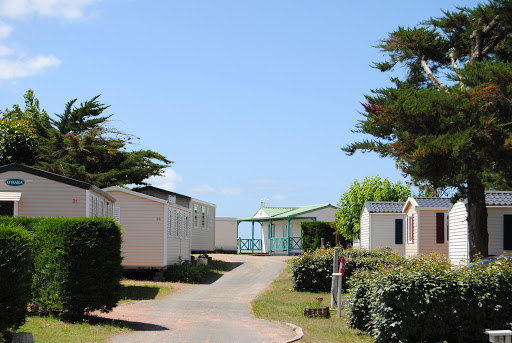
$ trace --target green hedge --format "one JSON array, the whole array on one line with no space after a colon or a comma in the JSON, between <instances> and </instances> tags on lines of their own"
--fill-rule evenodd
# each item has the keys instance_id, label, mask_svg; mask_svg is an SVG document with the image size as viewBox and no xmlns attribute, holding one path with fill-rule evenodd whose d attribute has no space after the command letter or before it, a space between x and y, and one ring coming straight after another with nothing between
<instances>
[{"instance_id":1,"label":"green hedge","mask_svg":"<svg viewBox=\"0 0 512 343\"><path fill-rule=\"evenodd\" d=\"M3 341L8 333L14 331L25 322L27 306L30 298L31 290L31 281L32 277L31 273L32 259L30 248L31 239L29 233L21 227L10 225L0 224L0 331L0 341Z\"/></svg>"},{"instance_id":2,"label":"green hedge","mask_svg":"<svg viewBox=\"0 0 512 343\"><path fill-rule=\"evenodd\" d=\"M326 248L312 251L307 251L292 261L291 270L291 274L292 284L295 290L313 292L330 292L333 268L334 248ZM356 249L344 249L340 251L340 257L343 256L346 261L344 283L350 278L355 270L375 270L381 265L388 265L401 263L404 259L391 250L387 249L372 250Z\"/></svg>"},{"instance_id":3,"label":"green hedge","mask_svg":"<svg viewBox=\"0 0 512 343\"><path fill-rule=\"evenodd\" d=\"M59 311L73 318L80 317L89 312L97 310L107 312L115 307L120 297L120 281L122 276L121 257L121 233L120 228L112 218L47 218L41 220L34 233L35 271L33 282L33 304L45 311Z\"/></svg>"},{"instance_id":4,"label":"green hedge","mask_svg":"<svg viewBox=\"0 0 512 343\"><path fill-rule=\"evenodd\" d=\"M301 222L301 234L303 250L313 250L321 248L321 239L324 238L324 245L327 247L332 247L336 246L336 231L334 226L334 222L328 222L315 221L311 222ZM338 235L340 241L337 246L347 247L351 242L344 239L343 235Z\"/></svg>"},{"instance_id":5,"label":"green hedge","mask_svg":"<svg viewBox=\"0 0 512 343\"><path fill-rule=\"evenodd\" d=\"M471 268L454 268L446 259L436 256L422 256L407 261L400 265L377 270L356 273L351 280L351 298L348 313L348 321L351 326L369 332L378 342L488 342L488 336L483 332L487 329L511 329L512 318L512 263L502 259L487 266L483 265Z\"/></svg>"}]
</instances>

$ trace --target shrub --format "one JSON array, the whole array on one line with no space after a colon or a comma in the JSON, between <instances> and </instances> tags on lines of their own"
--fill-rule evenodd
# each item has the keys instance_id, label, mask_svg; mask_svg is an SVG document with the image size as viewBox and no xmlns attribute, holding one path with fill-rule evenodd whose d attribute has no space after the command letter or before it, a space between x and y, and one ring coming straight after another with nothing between
<instances>
[{"instance_id":1,"label":"shrub","mask_svg":"<svg viewBox=\"0 0 512 343\"><path fill-rule=\"evenodd\" d=\"M319 292L330 292L333 268L334 248L312 250L304 253L296 259L292 261L291 275L293 288L298 291ZM381 265L390 265L402 262L404 259L391 250L387 249L372 250L372 251L361 249L345 249L340 251L340 257L343 256L346 261L344 283L345 283L344 290L347 286L346 281L350 278L355 270L375 270Z\"/></svg>"},{"instance_id":2,"label":"shrub","mask_svg":"<svg viewBox=\"0 0 512 343\"><path fill-rule=\"evenodd\" d=\"M356 273L350 282L352 291L349 309L347 312L349 325L369 332L379 342L485 342L489 339L484 333L485 329L502 329L510 327L512 312L509 305L512 300L512 263L504 260L496 262L488 266L481 266L474 268L453 268L447 259L436 256L421 256L407 261L402 265L397 265L372 271Z\"/></svg>"},{"instance_id":3,"label":"shrub","mask_svg":"<svg viewBox=\"0 0 512 343\"><path fill-rule=\"evenodd\" d=\"M31 269L32 259L30 249L30 235L19 226L0 224L0 313L0 341L6 338L7 333L14 331L25 322L26 310L30 298L31 286Z\"/></svg>"},{"instance_id":4,"label":"shrub","mask_svg":"<svg viewBox=\"0 0 512 343\"><path fill-rule=\"evenodd\" d=\"M121 245L121 233L120 228L112 218L46 218L41 220L34 233L34 262L35 273L33 283L33 303L44 311L57 311L62 312L72 318L79 318L89 312L97 310L108 312L117 304L120 296L120 281L122 276L121 257L120 251Z\"/></svg>"},{"instance_id":5,"label":"shrub","mask_svg":"<svg viewBox=\"0 0 512 343\"><path fill-rule=\"evenodd\" d=\"M301 222L301 235L303 248L306 252L306 250L313 250L321 248L321 239L324 238L324 245L327 247L334 247L336 244L336 233L334 225L334 222L328 222L315 221L311 222ZM340 241L338 245L343 247L347 247L351 242L344 239L343 235L337 235Z\"/></svg>"},{"instance_id":6,"label":"shrub","mask_svg":"<svg viewBox=\"0 0 512 343\"><path fill-rule=\"evenodd\" d=\"M195 283L199 283L204 281L207 277L210 269L208 265L204 264L185 264L181 265L177 265L169 267L165 272L165 277L166 281L174 282Z\"/></svg>"}]
</instances>

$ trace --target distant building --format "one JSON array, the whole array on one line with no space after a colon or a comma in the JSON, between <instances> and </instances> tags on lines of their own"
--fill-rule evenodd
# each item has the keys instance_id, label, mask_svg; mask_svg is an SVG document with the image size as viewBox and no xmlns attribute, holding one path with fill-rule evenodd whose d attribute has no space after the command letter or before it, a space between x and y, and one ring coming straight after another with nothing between
<instances>
[{"instance_id":1,"label":"distant building","mask_svg":"<svg viewBox=\"0 0 512 343\"><path fill-rule=\"evenodd\" d=\"M233 251L233 252L237 250L237 218L233 217L215 217L215 249L218 250L229 251Z\"/></svg>"},{"instance_id":2,"label":"distant building","mask_svg":"<svg viewBox=\"0 0 512 343\"><path fill-rule=\"evenodd\" d=\"M301 223L305 221L320 221L333 222L336 207L330 204L324 204L320 205L291 207L278 207L262 206L254 215L238 219L238 223L243 222L251 222L254 233L254 223L259 223L261 227L261 235L262 239L239 239L238 246L240 252L259 252L273 254L282 254L299 253L303 251L301 233Z\"/></svg>"},{"instance_id":3,"label":"distant building","mask_svg":"<svg viewBox=\"0 0 512 343\"><path fill-rule=\"evenodd\" d=\"M365 249L391 248L399 254L405 257L405 226L404 226L406 215L403 211L405 202L382 202L366 201L361 212L360 229L360 239L354 241L354 247L359 247Z\"/></svg>"}]
</instances>

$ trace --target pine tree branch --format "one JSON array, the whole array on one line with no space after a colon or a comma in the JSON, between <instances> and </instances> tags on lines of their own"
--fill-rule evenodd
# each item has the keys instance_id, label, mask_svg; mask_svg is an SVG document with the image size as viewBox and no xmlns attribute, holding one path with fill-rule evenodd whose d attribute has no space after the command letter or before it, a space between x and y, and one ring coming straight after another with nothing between
<instances>
[{"instance_id":1,"label":"pine tree branch","mask_svg":"<svg viewBox=\"0 0 512 343\"><path fill-rule=\"evenodd\" d=\"M421 59L421 64L424 70L427 74L427 76L434 84L439 90L443 90L445 87L434 75L432 71L428 65L423 55Z\"/></svg>"},{"instance_id":2,"label":"pine tree branch","mask_svg":"<svg viewBox=\"0 0 512 343\"><path fill-rule=\"evenodd\" d=\"M456 73L459 80L460 81L458 81L461 88L464 88L465 86L463 82L462 83L462 78L460 74L460 69L457 63L454 50L451 50L449 55L455 72Z\"/></svg>"}]
</instances>

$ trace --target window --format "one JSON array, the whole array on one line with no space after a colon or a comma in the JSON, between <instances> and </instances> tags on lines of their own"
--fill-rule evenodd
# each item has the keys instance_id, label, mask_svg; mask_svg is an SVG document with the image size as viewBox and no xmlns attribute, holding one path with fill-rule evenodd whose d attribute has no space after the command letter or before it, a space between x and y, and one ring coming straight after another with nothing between
<instances>
[{"instance_id":1,"label":"window","mask_svg":"<svg viewBox=\"0 0 512 343\"><path fill-rule=\"evenodd\" d=\"M209 229L209 209L210 208L206 207L206 229Z\"/></svg>"},{"instance_id":2,"label":"window","mask_svg":"<svg viewBox=\"0 0 512 343\"><path fill-rule=\"evenodd\" d=\"M504 250L512 250L512 215L504 215L504 243Z\"/></svg>"},{"instance_id":3,"label":"window","mask_svg":"<svg viewBox=\"0 0 512 343\"><path fill-rule=\"evenodd\" d=\"M403 219L395 219L395 244L403 244Z\"/></svg>"},{"instance_id":4,"label":"window","mask_svg":"<svg viewBox=\"0 0 512 343\"><path fill-rule=\"evenodd\" d=\"M413 215L409 215L407 218L407 243L413 243L413 231L414 233L413 226L414 224Z\"/></svg>"},{"instance_id":5,"label":"window","mask_svg":"<svg viewBox=\"0 0 512 343\"><path fill-rule=\"evenodd\" d=\"M206 211L204 206L201 206L202 214L202 226L201 226L204 230L205 226L205 211Z\"/></svg>"},{"instance_id":6,"label":"window","mask_svg":"<svg viewBox=\"0 0 512 343\"><path fill-rule=\"evenodd\" d=\"M196 204L194 204L194 227L197 228L198 226L198 205Z\"/></svg>"},{"instance_id":7,"label":"window","mask_svg":"<svg viewBox=\"0 0 512 343\"><path fill-rule=\"evenodd\" d=\"M172 236L172 210L170 209L168 209L167 220L167 234L168 236Z\"/></svg>"},{"instance_id":8,"label":"window","mask_svg":"<svg viewBox=\"0 0 512 343\"><path fill-rule=\"evenodd\" d=\"M120 225L121 224L120 221L120 207L118 206L114 206L113 209L113 217L116 222Z\"/></svg>"},{"instance_id":9,"label":"window","mask_svg":"<svg viewBox=\"0 0 512 343\"><path fill-rule=\"evenodd\" d=\"M185 237L189 238L189 216L187 215L185 215Z\"/></svg>"},{"instance_id":10,"label":"window","mask_svg":"<svg viewBox=\"0 0 512 343\"><path fill-rule=\"evenodd\" d=\"M436 213L436 243L440 244L445 243L445 214L443 213Z\"/></svg>"}]
</instances>

